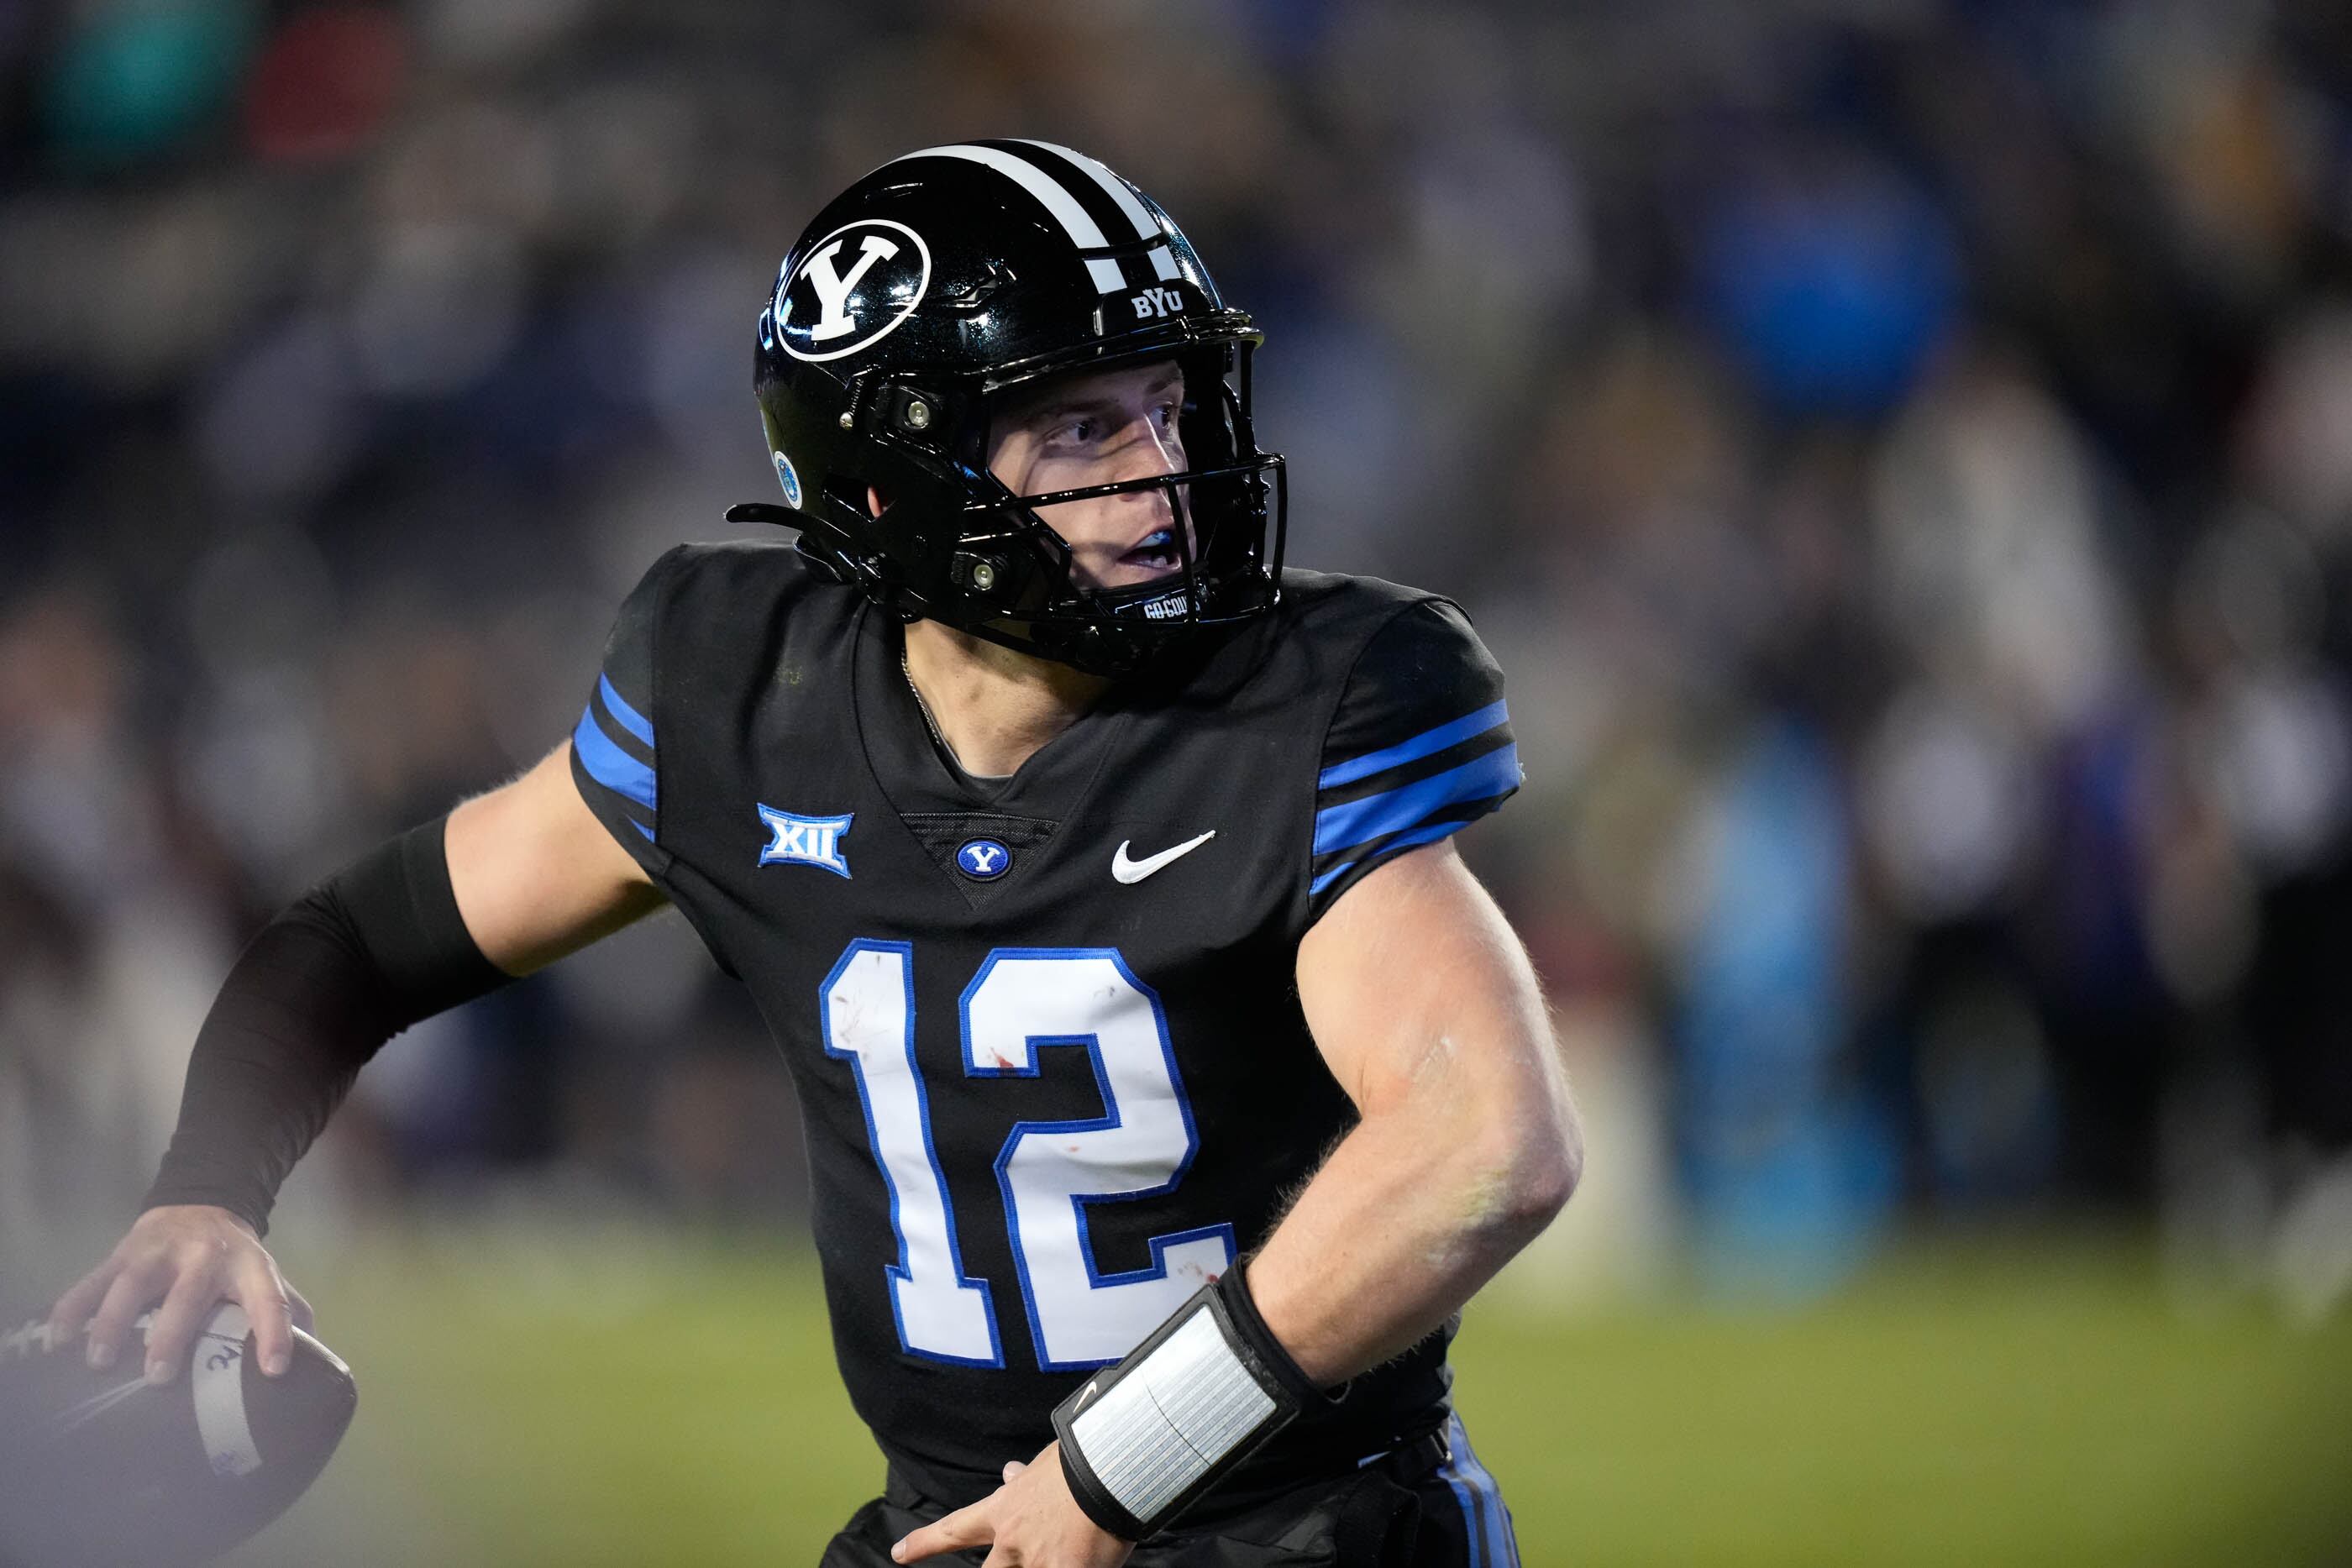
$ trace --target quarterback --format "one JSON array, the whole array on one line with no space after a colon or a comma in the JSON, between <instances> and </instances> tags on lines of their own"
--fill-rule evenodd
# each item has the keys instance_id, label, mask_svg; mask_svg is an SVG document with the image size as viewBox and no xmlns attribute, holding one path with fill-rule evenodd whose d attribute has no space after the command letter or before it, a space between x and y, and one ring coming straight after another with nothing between
<instances>
[{"instance_id":1,"label":"quarterback","mask_svg":"<svg viewBox=\"0 0 2352 1568\"><path fill-rule=\"evenodd\" d=\"M1456 607L1427 592L1284 568L1286 475L1252 423L1253 329L1164 210L1096 160L1046 143L996 140L925 149L876 169L818 214L787 257L757 322L755 391L782 499L730 512L797 537L680 547L656 561L624 603L575 731L536 768L362 857L273 919L239 958L195 1041L180 1124L143 1212L110 1257L57 1302L50 1330L100 1364L122 1354L137 1314L161 1302L145 1351L162 1378L217 1301L247 1310L265 1371L283 1362L299 1301L260 1242L278 1188L372 1052L396 1031L673 904L755 998L796 1081L810 1147L814 1228L841 1375L887 1462L885 1488L825 1547L824 1564L911 1563L955 1552L992 1564L1516 1563L1510 1517L1451 1407L1446 1354L1459 1307L1569 1199L1582 1145L1544 1006L1522 947L1449 841L1521 781L1498 671Z\"/></svg>"}]
</instances>

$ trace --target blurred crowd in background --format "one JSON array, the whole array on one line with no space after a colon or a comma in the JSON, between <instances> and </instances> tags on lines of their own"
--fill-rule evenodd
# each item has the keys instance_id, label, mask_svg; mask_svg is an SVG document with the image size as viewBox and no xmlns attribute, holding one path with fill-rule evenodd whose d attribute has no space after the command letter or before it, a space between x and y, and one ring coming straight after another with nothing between
<instances>
[{"instance_id":1,"label":"blurred crowd in background","mask_svg":"<svg viewBox=\"0 0 2352 1568\"><path fill-rule=\"evenodd\" d=\"M1162 200L1266 334L1258 427L1293 463L1292 561L1411 580L1459 597L1504 664L1529 787L1464 842L1536 950L1584 1088L1595 1163L1557 1282L1679 1279L1731 1295L1796 1296L1833 1283L1903 1222L2101 1215L2159 1226L2182 1279L2326 1312L2352 1273L2352 11L2324 0L1741 0L1640 5L908 0L852 5L690 0L437 0L408 5L215 0L4 0L0 30L0 1275L59 1289L124 1222L167 1135L193 1032L237 946L270 910L360 850L534 761L569 731L619 596L670 542L730 536L721 508L773 489L750 389L754 318L785 247L834 190L904 150L982 135L1036 135L1091 151ZM661 1215L790 1223L803 1186L790 1088L748 1006L672 917L394 1042L300 1179L325 1213L550 1189Z\"/></svg>"}]
</instances>

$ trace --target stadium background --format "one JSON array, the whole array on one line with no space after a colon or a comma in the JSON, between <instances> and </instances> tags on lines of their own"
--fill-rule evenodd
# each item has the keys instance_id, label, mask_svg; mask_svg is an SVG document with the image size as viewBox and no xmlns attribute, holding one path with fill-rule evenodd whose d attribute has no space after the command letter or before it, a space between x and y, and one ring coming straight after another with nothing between
<instances>
[{"instance_id":1,"label":"stadium background","mask_svg":"<svg viewBox=\"0 0 2352 1568\"><path fill-rule=\"evenodd\" d=\"M1591 1126L1591 1178L1562 1222L1474 1309L1461 1351L1463 1409L1516 1507L1529 1563L2337 1563L2352 1560L2352 14L2326 1L1734 0L1639 5L447 0L418 4L0 3L0 1305L37 1310L119 1234L168 1131L190 1034L243 936L312 877L542 754L576 716L613 605L648 560L772 487L748 389L752 316L785 246L824 195L898 151L980 134L1036 135L1088 149L1159 195L1267 331L1261 426L1294 463L1293 559L1417 581L1461 598L1507 668L1529 788L1466 841L1547 975ZM804 1185L789 1085L742 998L666 919L394 1043L291 1188L272 1245L363 1381L362 1421L328 1480L246 1563L802 1562L879 1478L836 1388L801 1239Z\"/></svg>"}]
</instances>

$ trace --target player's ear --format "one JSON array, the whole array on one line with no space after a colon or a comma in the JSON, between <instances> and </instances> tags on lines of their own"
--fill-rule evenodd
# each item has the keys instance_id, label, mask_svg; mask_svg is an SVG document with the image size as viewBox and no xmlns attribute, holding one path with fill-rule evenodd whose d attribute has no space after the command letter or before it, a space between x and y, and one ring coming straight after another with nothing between
<instances>
[{"instance_id":1,"label":"player's ear","mask_svg":"<svg viewBox=\"0 0 2352 1568\"><path fill-rule=\"evenodd\" d=\"M867 497L869 515L878 518L887 508L890 503L889 498L877 486L869 485Z\"/></svg>"}]
</instances>

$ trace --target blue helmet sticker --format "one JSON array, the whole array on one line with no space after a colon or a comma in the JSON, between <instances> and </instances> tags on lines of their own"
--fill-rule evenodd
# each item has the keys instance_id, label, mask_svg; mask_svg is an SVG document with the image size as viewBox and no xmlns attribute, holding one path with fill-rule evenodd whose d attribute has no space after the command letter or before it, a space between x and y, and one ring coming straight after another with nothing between
<instances>
[{"instance_id":1,"label":"blue helmet sticker","mask_svg":"<svg viewBox=\"0 0 2352 1568\"><path fill-rule=\"evenodd\" d=\"M963 843L957 851L956 862L962 874L975 881L992 881L1005 873L1011 863L1009 849L1001 841L985 838L976 838Z\"/></svg>"},{"instance_id":2,"label":"blue helmet sticker","mask_svg":"<svg viewBox=\"0 0 2352 1568\"><path fill-rule=\"evenodd\" d=\"M781 450L772 452L774 465L788 506L796 510L802 507L803 490L794 467Z\"/></svg>"}]
</instances>

